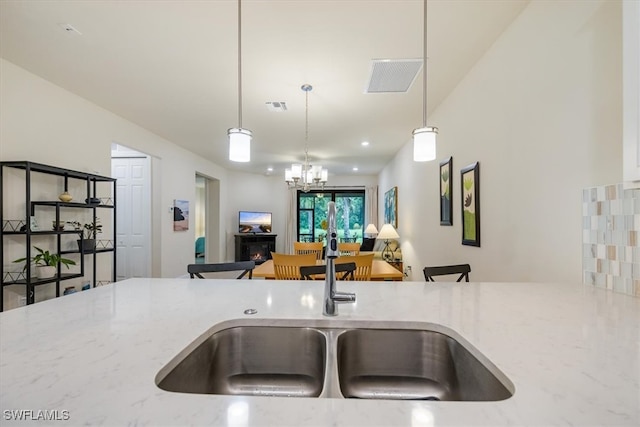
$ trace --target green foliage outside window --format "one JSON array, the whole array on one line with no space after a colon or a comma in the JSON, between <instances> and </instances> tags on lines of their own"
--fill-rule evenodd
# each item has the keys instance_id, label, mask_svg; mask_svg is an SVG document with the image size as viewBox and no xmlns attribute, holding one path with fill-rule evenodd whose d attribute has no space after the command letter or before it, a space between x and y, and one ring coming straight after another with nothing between
<instances>
[{"instance_id":1,"label":"green foliage outside window","mask_svg":"<svg viewBox=\"0 0 640 427\"><path fill-rule=\"evenodd\" d=\"M332 200L336 201L337 229L339 238L355 238L361 242L363 232L365 195L364 191L357 191L341 192L337 191L331 192L326 191L323 193L317 192L299 193L298 198L298 214L299 222L298 224L299 236L306 235L312 235L314 241L318 241L319 237L327 233L322 226L322 222L326 220L328 202ZM313 229L311 229L311 222L313 222Z\"/></svg>"}]
</instances>

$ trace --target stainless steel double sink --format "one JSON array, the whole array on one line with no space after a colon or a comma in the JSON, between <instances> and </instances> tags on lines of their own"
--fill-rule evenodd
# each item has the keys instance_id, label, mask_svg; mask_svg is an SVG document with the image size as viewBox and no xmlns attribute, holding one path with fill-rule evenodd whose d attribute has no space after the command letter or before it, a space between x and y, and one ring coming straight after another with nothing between
<instances>
[{"instance_id":1,"label":"stainless steel double sink","mask_svg":"<svg viewBox=\"0 0 640 427\"><path fill-rule=\"evenodd\" d=\"M159 371L155 382L161 389L173 392L230 395L421 400L462 401L498 401L513 396L514 387L507 377L494 365L461 337L453 338L454 332L440 326L399 322L331 322L304 320L270 320L261 322L227 322L212 328L188 346Z\"/></svg>"}]
</instances>

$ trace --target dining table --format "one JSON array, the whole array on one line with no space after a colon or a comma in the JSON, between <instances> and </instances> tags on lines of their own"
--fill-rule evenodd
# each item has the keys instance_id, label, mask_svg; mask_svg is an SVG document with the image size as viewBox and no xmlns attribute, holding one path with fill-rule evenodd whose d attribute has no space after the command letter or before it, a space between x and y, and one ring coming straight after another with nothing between
<instances>
[{"instance_id":1,"label":"dining table","mask_svg":"<svg viewBox=\"0 0 640 427\"><path fill-rule=\"evenodd\" d=\"M383 260L376 259L372 260L371 278L372 281L385 281L383 280L399 281L403 281L403 273L390 264ZM273 260L269 259L264 262L256 266L253 272L253 278L275 279ZM324 265L324 260L315 261L317 265Z\"/></svg>"}]
</instances>

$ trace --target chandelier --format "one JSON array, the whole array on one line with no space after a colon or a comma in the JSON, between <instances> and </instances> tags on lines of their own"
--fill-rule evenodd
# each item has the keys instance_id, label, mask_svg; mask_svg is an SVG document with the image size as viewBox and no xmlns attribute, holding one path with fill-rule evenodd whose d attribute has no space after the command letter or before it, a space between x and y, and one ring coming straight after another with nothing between
<instances>
[{"instance_id":1,"label":"chandelier","mask_svg":"<svg viewBox=\"0 0 640 427\"><path fill-rule=\"evenodd\" d=\"M323 189L328 177L328 170L319 165L312 165L309 163L308 150L308 94L312 89L312 85L305 84L300 87L305 93L305 133L304 164L291 164L291 168L285 170L285 180L290 188L296 188L300 189L304 192L308 192L312 189Z\"/></svg>"}]
</instances>

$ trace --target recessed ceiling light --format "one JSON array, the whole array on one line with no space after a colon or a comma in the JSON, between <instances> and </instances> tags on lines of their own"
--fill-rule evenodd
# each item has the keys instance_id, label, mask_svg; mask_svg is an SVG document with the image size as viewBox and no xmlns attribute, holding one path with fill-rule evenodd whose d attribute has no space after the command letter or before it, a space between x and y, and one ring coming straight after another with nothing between
<instances>
[{"instance_id":1,"label":"recessed ceiling light","mask_svg":"<svg viewBox=\"0 0 640 427\"><path fill-rule=\"evenodd\" d=\"M272 167L268 167L267 170L269 172L273 172L273 168Z\"/></svg>"},{"instance_id":2,"label":"recessed ceiling light","mask_svg":"<svg viewBox=\"0 0 640 427\"><path fill-rule=\"evenodd\" d=\"M80 32L75 28L71 25L69 24L60 23L62 24L57 24L66 32L72 34L78 35L82 35L82 33Z\"/></svg>"},{"instance_id":3,"label":"recessed ceiling light","mask_svg":"<svg viewBox=\"0 0 640 427\"><path fill-rule=\"evenodd\" d=\"M370 143L368 141L364 141L360 143L362 144L360 145L365 146L369 146Z\"/></svg>"},{"instance_id":4,"label":"recessed ceiling light","mask_svg":"<svg viewBox=\"0 0 640 427\"><path fill-rule=\"evenodd\" d=\"M353 170L354 171L358 171L359 170L358 167L353 167L352 171Z\"/></svg>"}]
</instances>

